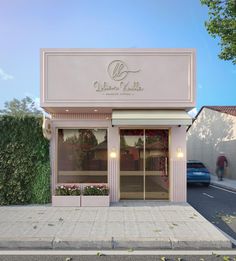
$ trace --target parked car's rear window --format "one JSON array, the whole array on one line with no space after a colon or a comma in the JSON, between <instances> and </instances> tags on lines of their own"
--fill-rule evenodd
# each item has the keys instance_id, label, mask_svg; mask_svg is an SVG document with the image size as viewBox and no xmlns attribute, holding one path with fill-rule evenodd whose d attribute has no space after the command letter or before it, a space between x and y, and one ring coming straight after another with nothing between
<instances>
[{"instance_id":1,"label":"parked car's rear window","mask_svg":"<svg viewBox=\"0 0 236 261\"><path fill-rule=\"evenodd\" d=\"M205 168L205 166L201 163L187 163L187 168Z\"/></svg>"}]
</instances>

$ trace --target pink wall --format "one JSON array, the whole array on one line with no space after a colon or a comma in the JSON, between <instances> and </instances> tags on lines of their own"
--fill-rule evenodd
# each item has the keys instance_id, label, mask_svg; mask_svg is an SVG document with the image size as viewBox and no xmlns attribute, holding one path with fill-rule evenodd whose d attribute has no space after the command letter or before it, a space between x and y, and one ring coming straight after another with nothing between
<instances>
[{"instance_id":1,"label":"pink wall","mask_svg":"<svg viewBox=\"0 0 236 261\"><path fill-rule=\"evenodd\" d=\"M195 106L195 49L41 49L41 93L40 102L42 107L49 112L58 112L65 113L65 108L69 108L74 112L91 112L91 108L98 108L104 112L111 112L112 109L117 108L192 108Z\"/></svg>"},{"instance_id":2,"label":"pink wall","mask_svg":"<svg viewBox=\"0 0 236 261\"><path fill-rule=\"evenodd\" d=\"M170 154L170 200L176 202L184 202L187 200L186 195L186 191L187 187L186 182L186 127L184 126L180 127L176 126L171 128ZM178 158L177 155L177 151L180 147L183 153L183 158Z\"/></svg>"},{"instance_id":3,"label":"pink wall","mask_svg":"<svg viewBox=\"0 0 236 261\"><path fill-rule=\"evenodd\" d=\"M52 173L52 191L55 187L57 168L57 128L106 128L108 132L108 182L111 193L111 201L119 201L119 127L111 127L111 116L112 110L117 108L126 109L175 109L188 110L195 106L195 49L190 49L41 49L41 86L40 103L43 108L52 115L52 124L53 130L50 149ZM178 202L186 201L186 128L174 126L160 126L170 129L170 158L169 162L170 186L170 200ZM177 159L176 152L180 147L185 157ZM117 158L109 158L112 151L117 153ZM157 125L152 127L161 127Z\"/></svg>"},{"instance_id":4,"label":"pink wall","mask_svg":"<svg viewBox=\"0 0 236 261\"><path fill-rule=\"evenodd\" d=\"M120 186L119 181L119 143L120 139L119 134L119 127L112 127L110 117L112 115L106 114L59 114L53 116L52 123L53 121L53 135L51 141L51 162L53 175L52 176L52 192L55 188L57 167L56 158L57 151L56 140L56 128L63 128L70 127L68 128L91 127L91 128L98 127L103 127L108 129L108 184L110 188L110 198L112 202L119 201ZM186 202L186 127L170 126L170 138L169 147L170 157L169 164L170 186L170 201L177 202ZM184 156L183 158L177 158L177 151L180 147ZM116 152L117 157L113 158L109 157L111 152Z\"/></svg>"}]
</instances>

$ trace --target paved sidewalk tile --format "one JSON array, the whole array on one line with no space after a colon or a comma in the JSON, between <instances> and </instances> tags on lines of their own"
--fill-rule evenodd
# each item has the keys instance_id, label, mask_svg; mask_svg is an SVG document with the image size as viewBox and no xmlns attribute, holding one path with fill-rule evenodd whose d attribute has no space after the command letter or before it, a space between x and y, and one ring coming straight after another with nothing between
<instances>
[{"instance_id":1,"label":"paved sidewalk tile","mask_svg":"<svg viewBox=\"0 0 236 261\"><path fill-rule=\"evenodd\" d=\"M176 203L152 201L127 201L114 204L110 207L99 208L93 207L89 208L81 207L51 207L50 205L40 206L20 206L0 207L0 248L3 249L112 249L127 249L129 248L138 249L223 249L232 248L231 242L193 208L188 203Z\"/></svg>"},{"instance_id":2,"label":"paved sidewalk tile","mask_svg":"<svg viewBox=\"0 0 236 261\"><path fill-rule=\"evenodd\" d=\"M219 181L216 175L212 175L211 173L211 184L222 188L229 189L235 191L236 191L236 180L225 178L221 181Z\"/></svg>"}]
</instances>

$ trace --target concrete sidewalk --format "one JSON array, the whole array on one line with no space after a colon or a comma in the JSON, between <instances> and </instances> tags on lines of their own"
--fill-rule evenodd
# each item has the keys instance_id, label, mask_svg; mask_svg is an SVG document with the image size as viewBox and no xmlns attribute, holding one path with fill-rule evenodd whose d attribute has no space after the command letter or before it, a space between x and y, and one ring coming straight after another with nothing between
<instances>
[{"instance_id":1,"label":"concrete sidewalk","mask_svg":"<svg viewBox=\"0 0 236 261\"><path fill-rule=\"evenodd\" d=\"M235 180L224 178L223 181L219 181L217 176L215 175L211 175L211 184L222 188L229 189L235 191L236 191L236 180Z\"/></svg>"},{"instance_id":2,"label":"concrete sidewalk","mask_svg":"<svg viewBox=\"0 0 236 261\"><path fill-rule=\"evenodd\" d=\"M232 246L231 242L193 208L187 203L177 203L150 201L128 202L120 202L109 207L98 208L92 207L88 208L39 206L22 206L0 207L0 249L72 249L76 250L97 249L151 249L155 250L160 249L230 249Z\"/></svg>"}]
</instances>

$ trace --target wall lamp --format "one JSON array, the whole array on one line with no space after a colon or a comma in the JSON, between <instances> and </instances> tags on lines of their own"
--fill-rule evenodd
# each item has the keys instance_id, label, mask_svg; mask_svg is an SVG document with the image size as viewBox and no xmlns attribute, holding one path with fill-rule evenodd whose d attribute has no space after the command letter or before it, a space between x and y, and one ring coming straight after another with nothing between
<instances>
[{"instance_id":1,"label":"wall lamp","mask_svg":"<svg viewBox=\"0 0 236 261\"><path fill-rule=\"evenodd\" d=\"M110 158L114 159L117 158L117 153L115 149L116 148L112 148L112 149L110 153Z\"/></svg>"},{"instance_id":2,"label":"wall lamp","mask_svg":"<svg viewBox=\"0 0 236 261\"><path fill-rule=\"evenodd\" d=\"M181 148L179 148L181 147L177 148L177 153L176 151L177 158L183 158L184 156L184 154Z\"/></svg>"}]
</instances>

